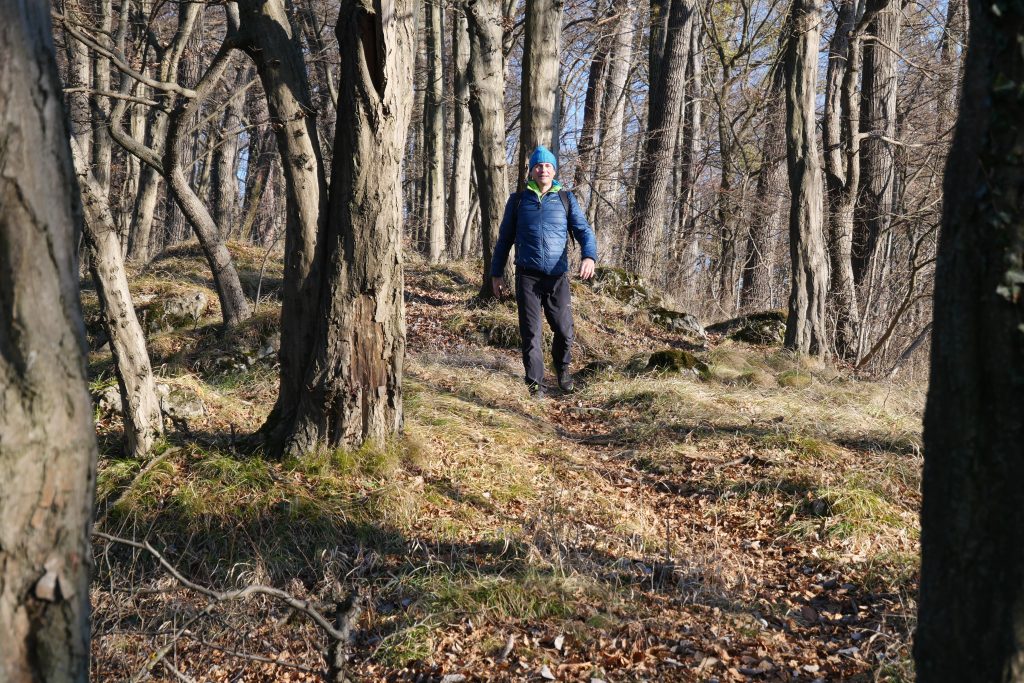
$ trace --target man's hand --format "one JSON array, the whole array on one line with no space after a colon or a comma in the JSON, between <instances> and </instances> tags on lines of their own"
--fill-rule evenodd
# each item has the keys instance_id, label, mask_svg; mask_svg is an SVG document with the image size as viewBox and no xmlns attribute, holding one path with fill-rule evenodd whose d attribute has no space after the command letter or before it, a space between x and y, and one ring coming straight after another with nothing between
<instances>
[{"instance_id":1,"label":"man's hand","mask_svg":"<svg viewBox=\"0 0 1024 683\"><path fill-rule=\"evenodd\" d=\"M505 287L505 278L500 276L498 277L492 277L492 290L496 298L500 299L504 297L506 292Z\"/></svg>"},{"instance_id":2,"label":"man's hand","mask_svg":"<svg viewBox=\"0 0 1024 683\"><path fill-rule=\"evenodd\" d=\"M587 280L593 277L595 270L595 260L588 258L584 258L581 262L579 274L580 278L584 280Z\"/></svg>"}]
</instances>

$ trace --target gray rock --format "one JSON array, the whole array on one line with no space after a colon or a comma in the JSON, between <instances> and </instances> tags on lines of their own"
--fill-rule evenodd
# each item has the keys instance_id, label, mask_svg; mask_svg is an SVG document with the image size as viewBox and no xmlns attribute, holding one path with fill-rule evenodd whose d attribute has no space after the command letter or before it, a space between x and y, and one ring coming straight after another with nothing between
<instances>
[{"instance_id":1,"label":"gray rock","mask_svg":"<svg viewBox=\"0 0 1024 683\"><path fill-rule=\"evenodd\" d=\"M160 405L162 413L174 422L180 421L186 424L190 421L203 418L207 413L205 406L199 398L179 388L172 388L165 384L157 384L157 392L160 396Z\"/></svg>"},{"instance_id":2,"label":"gray rock","mask_svg":"<svg viewBox=\"0 0 1024 683\"><path fill-rule=\"evenodd\" d=\"M695 337L701 340L706 340L707 336L705 330L696 317L688 313L672 310L658 305L650 309L648 313L652 322L668 330L668 331Z\"/></svg>"},{"instance_id":3,"label":"gray rock","mask_svg":"<svg viewBox=\"0 0 1024 683\"><path fill-rule=\"evenodd\" d=\"M199 290L192 291L169 297L151 304L146 310L147 325L151 331L162 330L168 331L189 326L195 326L207 311L209 306L209 298L205 291Z\"/></svg>"},{"instance_id":4,"label":"gray rock","mask_svg":"<svg viewBox=\"0 0 1024 683\"><path fill-rule=\"evenodd\" d=\"M104 388L92 396L102 415L108 415L122 412L122 403L119 386L115 384Z\"/></svg>"}]
</instances>

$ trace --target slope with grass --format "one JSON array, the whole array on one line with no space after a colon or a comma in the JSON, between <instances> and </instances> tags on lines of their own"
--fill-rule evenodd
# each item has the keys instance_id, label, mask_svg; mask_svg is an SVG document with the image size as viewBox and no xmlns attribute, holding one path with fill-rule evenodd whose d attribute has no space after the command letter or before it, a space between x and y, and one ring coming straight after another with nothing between
<instances>
[{"instance_id":1,"label":"slope with grass","mask_svg":"<svg viewBox=\"0 0 1024 683\"><path fill-rule=\"evenodd\" d=\"M188 578L222 590L260 582L283 589L328 613L354 586L362 590L364 608L354 626L349 676L354 680L679 680L683 681L910 680L909 642L917 578L921 387L863 381L781 351L713 338L703 345L653 324L642 304L627 304L575 283L579 369L591 364L575 395L533 401L522 384L514 306L506 302L479 309L471 306L475 263L430 267L416 261L407 266L406 433L394 442L278 463L243 451L240 438L261 424L277 389L273 357L256 353L274 334L279 267L267 268L257 315L229 338L218 337L215 310L190 328L152 334L153 365L171 390L203 407L176 423L147 464L118 456L118 417L97 411L103 452L98 479L99 531L147 540ZM326 639L307 618L265 598L216 603L181 587L145 552L97 538L93 667L96 680L127 679L147 669L155 680L319 680ZM199 256L184 248L134 279L136 290L154 294L206 286ZM669 348L693 351L703 365L680 373L638 372L635 354ZM243 280L254 295L263 254L233 246ZM102 349L90 357L95 389L110 376L109 358Z\"/></svg>"}]
</instances>

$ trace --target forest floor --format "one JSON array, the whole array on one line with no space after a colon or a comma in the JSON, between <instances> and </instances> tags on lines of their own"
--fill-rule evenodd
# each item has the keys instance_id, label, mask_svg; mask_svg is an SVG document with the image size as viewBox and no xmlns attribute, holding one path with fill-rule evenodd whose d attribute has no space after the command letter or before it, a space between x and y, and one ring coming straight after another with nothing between
<instances>
[{"instance_id":1,"label":"forest floor","mask_svg":"<svg viewBox=\"0 0 1024 683\"><path fill-rule=\"evenodd\" d=\"M908 681L916 591L923 385L859 380L828 366L783 352L713 337L704 347L652 325L647 312L574 282L579 368L596 359L611 363L580 381L577 392L533 401L522 382L513 304L472 308L476 265L406 265L407 354L404 435L392 442L278 462L242 451L240 438L258 428L277 394L274 356L259 352L275 335L281 270L257 250L233 246L244 285L265 297L253 319L226 337L219 333L217 301L197 247L176 249L132 277L133 293L144 301L202 289L212 302L205 316L180 329L151 331L148 342L155 372L185 407L147 463L122 457L118 415L97 408L100 453L96 531L148 543L187 579L222 592L258 583L283 589L332 618L337 600L358 586L364 607L354 624L348 676L354 681ZM308 617L265 595L229 601L185 588L145 550L97 536L93 586L93 681L321 681L327 637ZM700 372L626 372L634 353L667 348L691 349L708 366ZM92 389L98 394L115 382L106 347L89 354ZM82 292L90 331L96 332L96 298L87 279Z\"/></svg>"}]
</instances>

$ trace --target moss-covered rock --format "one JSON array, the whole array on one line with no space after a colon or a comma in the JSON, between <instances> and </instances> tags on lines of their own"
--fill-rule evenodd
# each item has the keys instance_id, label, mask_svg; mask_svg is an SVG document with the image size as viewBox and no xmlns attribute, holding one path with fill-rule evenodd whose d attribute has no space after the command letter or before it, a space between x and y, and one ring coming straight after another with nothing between
<instances>
[{"instance_id":1,"label":"moss-covered rock","mask_svg":"<svg viewBox=\"0 0 1024 683\"><path fill-rule=\"evenodd\" d=\"M648 307L660 304L660 297L649 290L644 284L639 275L620 268L602 266L596 269L593 285L595 291L615 299L625 304L640 307Z\"/></svg>"},{"instance_id":2,"label":"moss-covered rock","mask_svg":"<svg viewBox=\"0 0 1024 683\"><path fill-rule=\"evenodd\" d=\"M723 335L730 339L756 345L780 345L785 341L786 313L779 311L765 311L742 316L708 326L705 330L710 333Z\"/></svg>"},{"instance_id":3,"label":"moss-covered rock","mask_svg":"<svg viewBox=\"0 0 1024 683\"><path fill-rule=\"evenodd\" d=\"M688 313L673 310L660 306L652 306L648 312L651 322L671 332L682 334L703 341L707 336L705 330L696 317Z\"/></svg>"},{"instance_id":4,"label":"moss-covered rock","mask_svg":"<svg viewBox=\"0 0 1024 683\"><path fill-rule=\"evenodd\" d=\"M635 354L627 363L625 369L628 374L638 374L657 371L678 373L689 371L699 374L708 373L708 365L691 353L678 349L667 349L656 352Z\"/></svg>"}]
</instances>

